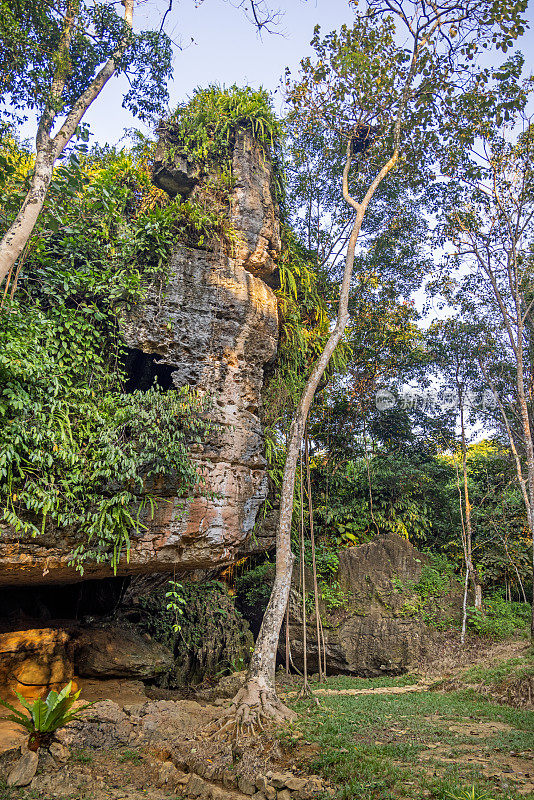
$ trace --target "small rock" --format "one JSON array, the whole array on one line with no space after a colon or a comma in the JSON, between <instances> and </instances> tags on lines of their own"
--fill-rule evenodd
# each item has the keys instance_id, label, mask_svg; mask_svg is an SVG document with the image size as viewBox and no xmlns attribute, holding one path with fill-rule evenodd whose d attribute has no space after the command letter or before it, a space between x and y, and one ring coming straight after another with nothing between
<instances>
[{"instance_id":1,"label":"small rock","mask_svg":"<svg viewBox=\"0 0 534 800\"><path fill-rule=\"evenodd\" d=\"M218 772L216 765L208 764L205 769L203 776L206 780L213 781L218 779L217 770Z\"/></svg>"},{"instance_id":2,"label":"small rock","mask_svg":"<svg viewBox=\"0 0 534 800\"><path fill-rule=\"evenodd\" d=\"M207 765L201 761L200 760L196 761L195 759L194 766L194 772L202 777L206 777L207 775Z\"/></svg>"},{"instance_id":3,"label":"small rock","mask_svg":"<svg viewBox=\"0 0 534 800\"><path fill-rule=\"evenodd\" d=\"M256 787L254 783L250 780L244 776L238 777L238 788L245 794L250 795L254 795L256 792Z\"/></svg>"},{"instance_id":4,"label":"small rock","mask_svg":"<svg viewBox=\"0 0 534 800\"><path fill-rule=\"evenodd\" d=\"M222 782L224 787L229 788L237 788L237 778L235 774L231 770L225 769L222 776Z\"/></svg>"},{"instance_id":5,"label":"small rock","mask_svg":"<svg viewBox=\"0 0 534 800\"><path fill-rule=\"evenodd\" d=\"M33 751L27 750L16 763L10 772L7 778L7 782L8 786L25 786L30 784L35 775L37 769L39 758L38 753Z\"/></svg>"},{"instance_id":6,"label":"small rock","mask_svg":"<svg viewBox=\"0 0 534 800\"><path fill-rule=\"evenodd\" d=\"M290 773L286 774L283 774L275 772L272 775L270 779L271 784L277 789L283 789L286 785L287 780L289 780L294 776Z\"/></svg>"},{"instance_id":7,"label":"small rock","mask_svg":"<svg viewBox=\"0 0 534 800\"><path fill-rule=\"evenodd\" d=\"M70 753L69 749L60 743L58 742L54 742L49 746L49 751L53 758L58 761L65 762L69 759Z\"/></svg>"},{"instance_id":8,"label":"small rock","mask_svg":"<svg viewBox=\"0 0 534 800\"><path fill-rule=\"evenodd\" d=\"M177 784L180 774L172 762L167 761L161 765L158 771L157 782L157 786L160 787L167 785L173 787Z\"/></svg>"},{"instance_id":9,"label":"small rock","mask_svg":"<svg viewBox=\"0 0 534 800\"><path fill-rule=\"evenodd\" d=\"M163 744L158 744L151 747L149 751L151 756L156 759L160 761L166 762L171 759L171 750L170 746Z\"/></svg>"},{"instance_id":10,"label":"small rock","mask_svg":"<svg viewBox=\"0 0 534 800\"><path fill-rule=\"evenodd\" d=\"M267 780L265 776L261 775L257 777L255 784L258 791L264 791L265 789L268 784Z\"/></svg>"},{"instance_id":11,"label":"small rock","mask_svg":"<svg viewBox=\"0 0 534 800\"><path fill-rule=\"evenodd\" d=\"M221 788L216 786L212 786L210 790L210 796L211 800L228 800L228 794Z\"/></svg>"},{"instance_id":12,"label":"small rock","mask_svg":"<svg viewBox=\"0 0 534 800\"><path fill-rule=\"evenodd\" d=\"M305 789L307 783L306 779L295 777L297 776L291 776L286 782L286 786L288 790L295 791L301 791Z\"/></svg>"},{"instance_id":13,"label":"small rock","mask_svg":"<svg viewBox=\"0 0 534 800\"><path fill-rule=\"evenodd\" d=\"M188 796L194 798L202 796L207 786L205 782L202 778L195 774L191 774L189 782L188 781L187 792Z\"/></svg>"},{"instance_id":14,"label":"small rock","mask_svg":"<svg viewBox=\"0 0 534 800\"><path fill-rule=\"evenodd\" d=\"M283 789L283 790L278 792L277 795L277 800L291 800L291 794L289 790L287 789Z\"/></svg>"},{"instance_id":15,"label":"small rock","mask_svg":"<svg viewBox=\"0 0 534 800\"><path fill-rule=\"evenodd\" d=\"M276 800L276 793L277 795L276 789L272 786L268 784L267 784L264 790L265 795L267 799L268 800Z\"/></svg>"},{"instance_id":16,"label":"small rock","mask_svg":"<svg viewBox=\"0 0 534 800\"><path fill-rule=\"evenodd\" d=\"M123 711L127 714L131 716L137 717L141 716L142 711L147 705L147 701L143 702L128 704L123 705Z\"/></svg>"},{"instance_id":17,"label":"small rock","mask_svg":"<svg viewBox=\"0 0 534 800\"><path fill-rule=\"evenodd\" d=\"M266 797L264 793L262 792L257 792L252 796L252 800L266 800Z\"/></svg>"}]
</instances>

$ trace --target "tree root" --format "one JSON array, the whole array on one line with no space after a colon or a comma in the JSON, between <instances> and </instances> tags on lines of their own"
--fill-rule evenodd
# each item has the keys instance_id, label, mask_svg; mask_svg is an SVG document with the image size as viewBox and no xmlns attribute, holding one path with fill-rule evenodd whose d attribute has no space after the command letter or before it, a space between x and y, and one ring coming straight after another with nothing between
<instances>
[{"instance_id":1,"label":"tree root","mask_svg":"<svg viewBox=\"0 0 534 800\"><path fill-rule=\"evenodd\" d=\"M306 699L311 700L317 707L321 707L318 699L313 693L307 680L302 686L297 695L297 700L302 700Z\"/></svg>"},{"instance_id":2,"label":"tree root","mask_svg":"<svg viewBox=\"0 0 534 800\"><path fill-rule=\"evenodd\" d=\"M215 728L211 728L211 738L228 736L234 738L246 735L253 735L264 729L264 723L271 722L280 723L292 720L298 715L279 700L274 689L263 686L255 679L251 679L242 687L234 698L230 707L223 718L219 721Z\"/></svg>"}]
</instances>

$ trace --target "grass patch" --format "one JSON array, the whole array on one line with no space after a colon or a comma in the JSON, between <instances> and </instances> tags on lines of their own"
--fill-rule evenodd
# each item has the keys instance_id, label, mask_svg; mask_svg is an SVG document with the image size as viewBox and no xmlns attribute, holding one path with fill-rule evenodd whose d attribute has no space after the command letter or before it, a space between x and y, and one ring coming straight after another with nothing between
<instances>
[{"instance_id":1,"label":"grass patch","mask_svg":"<svg viewBox=\"0 0 534 800\"><path fill-rule=\"evenodd\" d=\"M320 707L304 702L294 704L300 716L295 725L301 731L304 741L319 744L319 754L309 766L320 773L338 787L338 797L344 800L417 800L430 797L436 800L472 799L492 798L497 791L499 800L518 800L527 796L518 792L510 780L499 783L483 774L486 765L497 768L499 763L508 764L510 753L527 752L533 746L534 716L522 710L497 705L469 690L445 694L434 692L350 696L344 695L320 697ZM367 688L361 681L351 680L351 688Z\"/></svg>"},{"instance_id":2,"label":"grass patch","mask_svg":"<svg viewBox=\"0 0 534 800\"><path fill-rule=\"evenodd\" d=\"M118 760L122 763L128 762L137 765L141 763L143 759L143 757L138 751L132 750L127 749L118 756Z\"/></svg>"},{"instance_id":3,"label":"grass patch","mask_svg":"<svg viewBox=\"0 0 534 800\"><path fill-rule=\"evenodd\" d=\"M468 669L459 676L461 680L467 683L482 683L490 685L497 685L511 679L515 679L528 676L534 674L534 650L530 649L524 656L510 659L487 667L479 666L474 666Z\"/></svg>"},{"instance_id":4,"label":"grass patch","mask_svg":"<svg viewBox=\"0 0 534 800\"><path fill-rule=\"evenodd\" d=\"M328 676L326 680L319 684L318 678L315 676L309 678L309 683L312 689L330 689L339 690L354 689L358 690L411 685L419 682L420 676L414 673L410 673L399 676L382 676L374 678L363 678L347 676L348 675ZM284 674L277 673L277 685L280 690L284 691L288 691L300 688L301 679L296 680L296 676L290 676L289 681Z\"/></svg>"},{"instance_id":5,"label":"grass patch","mask_svg":"<svg viewBox=\"0 0 534 800\"><path fill-rule=\"evenodd\" d=\"M88 751L81 749L77 750L74 750L71 755L71 760L77 763L85 764L89 764L93 762L93 757Z\"/></svg>"},{"instance_id":6,"label":"grass patch","mask_svg":"<svg viewBox=\"0 0 534 800\"><path fill-rule=\"evenodd\" d=\"M386 687L403 686L411 685L419 682L420 678L417 674L411 673L398 676L382 676L374 678L359 678L342 675L328 677L326 681L321 684L314 682L314 688L343 689L370 689Z\"/></svg>"}]
</instances>

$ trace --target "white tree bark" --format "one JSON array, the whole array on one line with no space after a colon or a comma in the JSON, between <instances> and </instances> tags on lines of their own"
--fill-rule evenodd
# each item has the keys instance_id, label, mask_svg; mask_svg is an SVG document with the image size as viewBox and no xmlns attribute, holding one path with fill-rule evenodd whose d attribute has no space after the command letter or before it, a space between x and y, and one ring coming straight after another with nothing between
<instances>
[{"instance_id":1,"label":"white tree bark","mask_svg":"<svg viewBox=\"0 0 534 800\"><path fill-rule=\"evenodd\" d=\"M40 118L36 137L36 159L28 193L15 219L0 241L0 284L12 270L32 234L45 201L56 161L70 141L85 113L115 72L117 63L128 46L128 34L123 39L118 49L107 61L84 92L77 99L57 133L52 137L52 130L57 117L55 109L61 98L67 76L61 72L65 67L59 66L52 83L50 101ZM76 15L76 9L71 5L66 16L60 49L64 55L68 55L71 35ZM128 31L132 31L134 0L123 0L125 8L125 20ZM59 59L60 63L65 59Z\"/></svg>"}]
</instances>

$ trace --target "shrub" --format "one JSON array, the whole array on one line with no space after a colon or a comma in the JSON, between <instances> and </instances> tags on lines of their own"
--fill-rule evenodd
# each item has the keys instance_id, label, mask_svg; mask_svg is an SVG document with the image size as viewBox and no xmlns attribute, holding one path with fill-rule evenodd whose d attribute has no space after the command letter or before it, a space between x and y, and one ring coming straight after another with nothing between
<instances>
[{"instance_id":1,"label":"shrub","mask_svg":"<svg viewBox=\"0 0 534 800\"><path fill-rule=\"evenodd\" d=\"M468 610L468 623L470 628L480 635L498 639L510 638L517 630L526 631L530 623L531 608L529 603L509 602L499 595L494 595L486 598L483 613L471 606Z\"/></svg>"},{"instance_id":2,"label":"shrub","mask_svg":"<svg viewBox=\"0 0 534 800\"><path fill-rule=\"evenodd\" d=\"M235 587L236 595L236 606L238 610L248 622L254 635L258 633L271 592L274 576L274 566L269 560L243 573L236 581Z\"/></svg>"}]
</instances>

